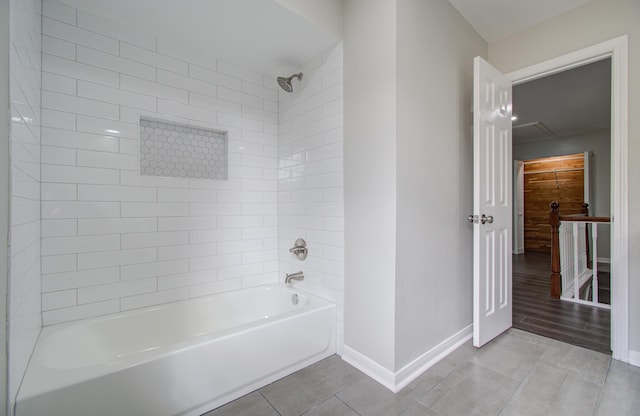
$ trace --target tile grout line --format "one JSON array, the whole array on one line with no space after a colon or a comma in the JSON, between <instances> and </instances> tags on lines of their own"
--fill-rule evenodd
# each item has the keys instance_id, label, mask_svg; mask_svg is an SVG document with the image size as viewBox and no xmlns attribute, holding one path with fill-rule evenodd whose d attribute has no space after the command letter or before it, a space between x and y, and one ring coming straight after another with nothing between
<instances>
[{"instance_id":1,"label":"tile grout line","mask_svg":"<svg viewBox=\"0 0 640 416\"><path fill-rule=\"evenodd\" d=\"M334 397L346 406L351 410L357 415L360 416L364 416L362 415L354 409L348 404L338 397L337 392L336 395Z\"/></svg>"},{"instance_id":2,"label":"tile grout line","mask_svg":"<svg viewBox=\"0 0 640 416\"><path fill-rule=\"evenodd\" d=\"M266 397L263 393L261 388L257 390L261 396L271 407L277 414L278 416L282 416L282 415L275 407Z\"/></svg>"},{"instance_id":3,"label":"tile grout line","mask_svg":"<svg viewBox=\"0 0 640 416\"><path fill-rule=\"evenodd\" d=\"M458 367L457 365L445 375L440 377L442 378L424 393L427 395L445 381ZM432 411L438 415L442 414L435 409L425 403L418 398L414 396L413 399L415 402L423 406ZM463 359L462 364L466 362L472 364L468 359Z\"/></svg>"},{"instance_id":4,"label":"tile grout line","mask_svg":"<svg viewBox=\"0 0 640 416\"><path fill-rule=\"evenodd\" d=\"M597 416L599 412L601 403L601 400L604 394L604 391L606 387L606 383L609 376L609 373L611 369L612 358L610 358L608 364L606 373L603 382L602 386L600 388L594 409L593 414L595 416Z\"/></svg>"},{"instance_id":5,"label":"tile grout line","mask_svg":"<svg viewBox=\"0 0 640 416\"><path fill-rule=\"evenodd\" d=\"M338 393L334 394L336 395L331 396L325 400L309 408L302 412L299 416L303 416L306 415L316 408L320 406L333 398L334 398L341 402L342 403L351 410L358 416L363 416L343 401L337 396Z\"/></svg>"},{"instance_id":6,"label":"tile grout line","mask_svg":"<svg viewBox=\"0 0 640 416\"><path fill-rule=\"evenodd\" d=\"M498 414L500 416L512 401L516 395L524 389L527 383L530 379L533 372L541 363L544 353L538 358L535 364L531 368L524 379L520 383L518 387L509 398L504 405Z\"/></svg>"}]
</instances>

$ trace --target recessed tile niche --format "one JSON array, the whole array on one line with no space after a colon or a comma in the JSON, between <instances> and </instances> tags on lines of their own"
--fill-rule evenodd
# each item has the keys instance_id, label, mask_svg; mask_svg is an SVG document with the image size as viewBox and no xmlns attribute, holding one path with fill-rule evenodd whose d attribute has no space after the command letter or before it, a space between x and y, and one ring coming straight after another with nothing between
<instances>
[{"instance_id":1,"label":"recessed tile niche","mask_svg":"<svg viewBox=\"0 0 640 416\"><path fill-rule=\"evenodd\" d=\"M140 174L150 176L226 180L228 171L227 146L227 133L220 131L170 122L147 118L140 118Z\"/></svg>"}]
</instances>

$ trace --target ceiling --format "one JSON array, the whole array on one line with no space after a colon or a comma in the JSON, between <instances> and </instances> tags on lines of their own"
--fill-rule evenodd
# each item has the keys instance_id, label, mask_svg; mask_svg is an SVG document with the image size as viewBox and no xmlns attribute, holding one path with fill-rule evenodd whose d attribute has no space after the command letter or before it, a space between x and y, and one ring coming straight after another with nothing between
<instances>
[{"instance_id":1,"label":"ceiling","mask_svg":"<svg viewBox=\"0 0 640 416\"><path fill-rule=\"evenodd\" d=\"M610 59L570 70L513 87L513 111L519 119L513 121L513 143L520 143L558 137L563 137L607 129L610 127L610 84L611 76ZM592 0L448 0L487 42L491 43L590 2Z\"/></svg>"},{"instance_id":2,"label":"ceiling","mask_svg":"<svg viewBox=\"0 0 640 416\"><path fill-rule=\"evenodd\" d=\"M287 75L324 52L339 41L286 7L272 0L82 0L59 0L64 3L79 9L120 23L185 45L190 48L239 66L270 75Z\"/></svg>"},{"instance_id":3,"label":"ceiling","mask_svg":"<svg viewBox=\"0 0 640 416\"><path fill-rule=\"evenodd\" d=\"M593 63L518 85L513 87L513 113L518 119L513 121L513 143L519 143L556 137L559 138L609 129L611 121L611 59Z\"/></svg>"},{"instance_id":4,"label":"ceiling","mask_svg":"<svg viewBox=\"0 0 640 416\"><path fill-rule=\"evenodd\" d=\"M179 43L197 51L255 71L273 76L287 75L318 56L339 41L321 29L274 0L59 0L76 8ZM520 118L514 124L514 140L523 141L570 134L579 131L594 130L609 125L609 85L610 71L601 63L527 83L514 88L514 109ZM586 0L448 0L489 43L591 1Z\"/></svg>"},{"instance_id":5,"label":"ceiling","mask_svg":"<svg viewBox=\"0 0 640 416\"><path fill-rule=\"evenodd\" d=\"M488 43L507 37L543 21L557 16L567 11L590 2L592 0L448 0Z\"/></svg>"},{"instance_id":6,"label":"ceiling","mask_svg":"<svg viewBox=\"0 0 640 416\"><path fill-rule=\"evenodd\" d=\"M146 32L187 45L191 48L240 66L271 75L287 74L324 52L339 40L274 0L59 0L64 3L93 14L99 15ZM586 3L591 0L448 0L488 43L499 39Z\"/></svg>"}]
</instances>

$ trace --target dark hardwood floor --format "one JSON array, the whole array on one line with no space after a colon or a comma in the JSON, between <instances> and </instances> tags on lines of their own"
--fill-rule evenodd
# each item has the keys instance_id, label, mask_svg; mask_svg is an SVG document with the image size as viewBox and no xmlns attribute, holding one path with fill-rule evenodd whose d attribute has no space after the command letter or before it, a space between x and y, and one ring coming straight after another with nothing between
<instances>
[{"instance_id":1,"label":"dark hardwood floor","mask_svg":"<svg viewBox=\"0 0 640 416\"><path fill-rule=\"evenodd\" d=\"M610 354L610 314L609 310L553 299L549 296L550 254L529 252L521 255L513 255L513 327L519 329L575 345Z\"/></svg>"}]
</instances>

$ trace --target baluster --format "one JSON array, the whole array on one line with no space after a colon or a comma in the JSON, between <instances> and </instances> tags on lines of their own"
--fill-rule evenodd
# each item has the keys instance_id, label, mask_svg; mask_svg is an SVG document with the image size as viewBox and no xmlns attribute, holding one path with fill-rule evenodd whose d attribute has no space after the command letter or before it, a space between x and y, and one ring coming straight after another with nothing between
<instances>
[{"instance_id":1,"label":"baluster","mask_svg":"<svg viewBox=\"0 0 640 416\"><path fill-rule=\"evenodd\" d=\"M567 267L561 268L562 279L564 284L566 281L566 289L563 285L563 291L572 287L571 282L573 278L574 273L573 256L573 236L571 223L565 222L564 225L561 221L561 229L563 234L565 249L564 247L564 252L561 252L560 262L566 264Z\"/></svg>"},{"instance_id":2,"label":"baluster","mask_svg":"<svg viewBox=\"0 0 640 416\"><path fill-rule=\"evenodd\" d=\"M599 298L598 289L599 291L598 284L598 263L597 258L598 260L597 253L597 227L598 223L594 222L592 225L592 237L593 257L592 255L593 263L592 261L593 267L593 287L592 285L593 293L593 302L597 304L599 301L598 296Z\"/></svg>"},{"instance_id":3,"label":"baluster","mask_svg":"<svg viewBox=\"0 0 640 416\"><path fill-rule=\"evenodd\" d=\"M579 279L580 272L579 261L579 252L580 248L579 243L579 231L578 227L579 223L574 222L572 223L573 229L573 251L574 273L574 299L579 299L579 292L580 288Z\"/></svg>"},{"instance_id":4,"label":"baluster","mask_svg":"<svg viewBox=\"0 0 640 416\"><path fill-rule=\"evenodd\" d=\"M587 266L585 267L589 268L591 267L591 263L590 244L589 232L585 222L585 240L586 246L587 260L586 258ZM584 216L589 216L589 204L583 202L581 212Z\"/></svg>"},{"instance_id":5,"label":"baluster","mask_svg":"<svg viewBox=\"0 0 640 416\"><path fill-rule=\"evenodd\" d=\"M570 283L568 277L572 275L570 265L570 263L567 259L567 254L570 249L570 241L571 241L568 237L567 231L568 227L567 223L561 222L559 230L560 238L560 271L562 278L562 295L564 295L565 291L570 287Z\"/></svg>"},{"instance_id":6,"label":"baluster","mask_svg":"<svg viewBox=\"0 0 640 416\"><path fill-rule=\"evenodd\" d=\"M561 291L560 257L559 248L559 203L555 201L550 204L551 209L549 221L551 228L551 254L552 260L551 265L550 288L550 294L552 298L559 299Z\"/></svg>"}]
</instances>

